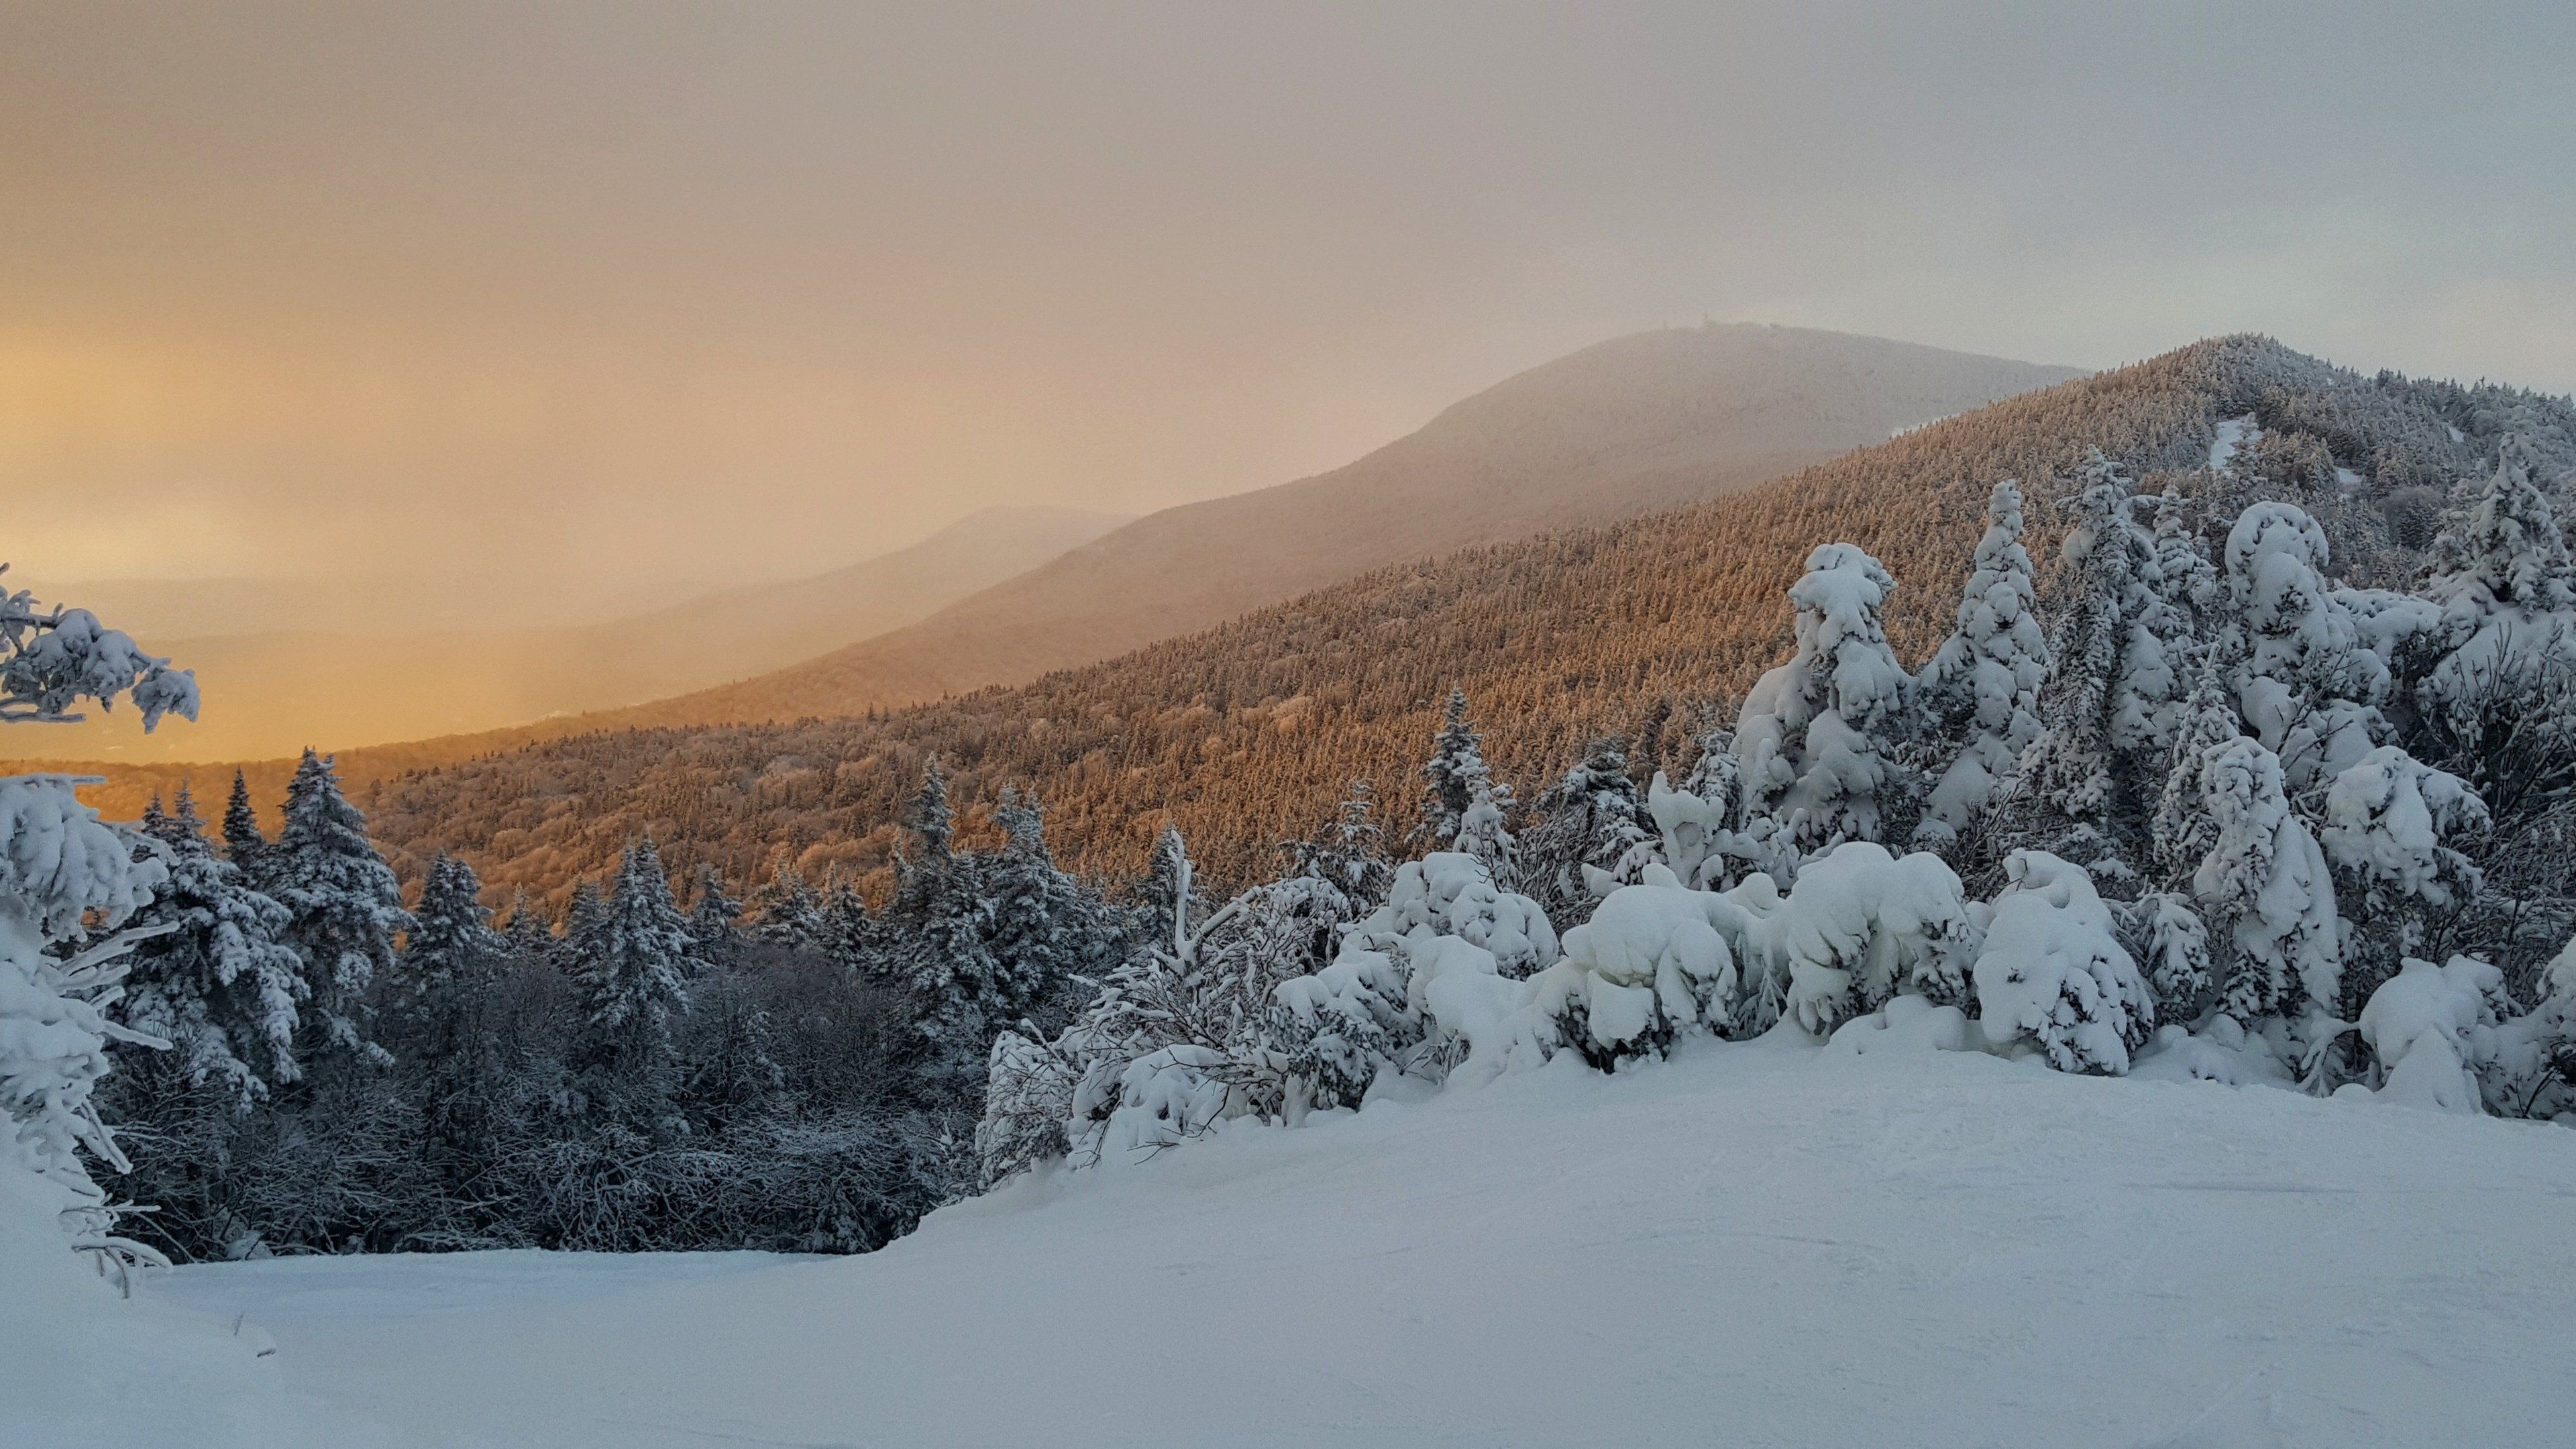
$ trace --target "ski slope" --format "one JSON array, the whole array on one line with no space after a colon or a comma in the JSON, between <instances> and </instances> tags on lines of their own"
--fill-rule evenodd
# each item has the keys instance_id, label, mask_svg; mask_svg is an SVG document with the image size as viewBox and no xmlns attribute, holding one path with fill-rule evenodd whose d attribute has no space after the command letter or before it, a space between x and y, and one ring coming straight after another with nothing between
<instances>
[{"instance_id":1,"label":"ski slope","mask_svg":"<svg viewBox=\"0 0 2576 1449\"><path fill-rule=\"evenodd\" d=\"M2576 1427L2576 1131L2194 1081L2081 1079L1975 1054L1841 1054L1778 1038L1738 1046L1703 1042L1606 1080L1574 1064L1284 1129L1243 1127L1141 1164L1031 1181L939 1214L884 1253L849 1259L579 1257L530 1253L286 1261L183 1269L158 1284L162 1296L266 1329L290 1390L322 1400L338 1443L435 1446L978 1445L1776 1445L2329 1446L2565 1443Z\"/></svg>"}]
</instances>

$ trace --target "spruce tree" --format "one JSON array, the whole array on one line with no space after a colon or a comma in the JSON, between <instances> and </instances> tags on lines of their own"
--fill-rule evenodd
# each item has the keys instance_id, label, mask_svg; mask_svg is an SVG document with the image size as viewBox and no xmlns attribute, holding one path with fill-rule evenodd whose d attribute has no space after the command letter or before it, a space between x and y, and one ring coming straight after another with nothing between
<instances>
[{"instance_id":1,"label":"spruce tree","mask_svg":"<svg viewBox=\"0 0 2576 1449\"><path fill-rule=\"evenodd\" d=\"M503 931L506 948L513 958L527 962L541 962L552 956L556 947L554 924L540 905L521 890L515 893L511 910Z\"/></svg>"},{"instance_id":2,"label":"spruce tree","mask_svg":"<svg viewBox=\"0 0 2576 1449\"><path fill-rule=\"evenodd\" d=\"M905 817L921 848L919 857L898 860L897 885L881 929L873 934L877 972L912 995L916 1035L924 1051L923 1076L939 1090L968 1096L979 1088L993 1033L1011 1019L1007 1012L1019 1000L991 949L992 901L983 893L981 859L953 851L954 818L942 772L933 758Z\"/></svg>"},{"instance_id":3,"label":"spruce tree","mask_svg":"<svg viewBox=\"0 0 2576 1449\"><path fill-rule=\"evenodd\" d=\"M1481 752L1481 735L1467 715L1468 702L1463 688L1453 687L1445 708L1442 727L1435 738L1433 752L1420 771L1425 781L1416 828L1417 838L1433 850L1452 847L1466 815L1480 797L1508 809L1510 787L1496 785Z\"/></svg>"},{"instance_id":4,"label":"spruce tree","mask_svg":"<svg viewBox=\"0 0 2576 1449\"><path fill-rule=\"evenodd\" d=\"M472 989L497 968L505 947L480 900L481 883L469 864L457 857L442 854L434 859L425 878L423 893L400 955L402 983L400 998L408 1008L416 1010L433 997L459 988Z\"/></svg>"},{"instance_id":5,"label":"spruce tree","mask_svg":"<svg viewBox=\"0 0 2576 1449\"><path fill-rule=\"evenodd\" d=\"M580 978L597 1059L640 1077L650 1077L669 1067L672 1051L671 1022L687 1005L687 983L695 942L674 898L650 834L626 851L609 897L583 935Z\"/></svg>"},{"instance_id":6,"label":"spruce tree","mask_svg":"<svg viewBox=\"0 0 2576 1449\"><path fill-rule=\"evenodd\" d=\"M695 896L690 911L690 933L695 944L694 959L709 965L731 963L741 942L738 924L743 908L726 893L721 874L712 863L702 865L697 873Z\"/></svg>"},{"instance_id":7,"label":"spruce tree","mask_svg":"<svg viewBox=\"0 0 2576 1449\"><path fill-rule=\"evenodd\" d=\"M1006 833L1007 845L989 864L985 874L991 907L989 935L999 991L989 1013L993 1021L1015 1025L1031 1017L1044 1035L1061 1028L1095 981L1117 963L1125 937L1105 900L1057 867L1044 835L1042 809L1037 799L1006 792L995 817Z\"/></svg>"},{"instance_id":8,"label":"spruce tree","mask_svg":"<svg viewBox=\"0 0 2576 1449\"><path fill-rule=\"evenodd\" d=\"M382 1064L390 1058L368 1038L366 1022L370 984L393 966L395 937L413 924L403 907L398 880L368 840L362 814L341 794L332 761L307 749L288 790L284 827L276 843L262 852L257 876L263 888L292 913L287 939L302 959L309 1003L301 1021L297 1055L307 1066L339 1054Z\"/></svg>"},{"instance_id":9,"label":"spruce tree","mask_svg":"<svg viewBox=\"0 0 2576 1449\"><path fill-rule=\"evenodd\" d=\"M1898 753L1912 731L1913 682L1898 662L1886 634L1882 614L1895 583L1878 561L1854 545L1832 542L1810 553L1806 574L1789 592L1796 609L1796 649L1791 659L1765 673L1746 697L1735 733L1735 749L1742 762L1748 826L1806 856L1848 840L1876 840L1912 796L1915 780Z\"/></svg>"},{"instance_id":10,"label":"spruce tree","mask_svg":"<svg viewBox=\"0 0 2576 1449\"><path fill-rule=\"evenodd\" d=\"M181 787L175 814L162 815L157 798L141 824L168 870L168 879L134 924L165 930L136 945L118 1018L135 1031L172 1043L169 1053L129 1061L128 1067L156 1077L173 1073L190 1088L210 1089L240 1111L301 1074L293 1052L300 1004L308 992L299 956L282 938L292 919L284 906L246 885L241 867L216 854L203 832L190 791Z\"/></svg>"},{"instance_id":11,"label":"spruce tree","mask_svg":"<svg viewBox=\"0 0 2576 1449\"><path fill-rule=\"evenodd\" d=\"M260 827L243 772L237 768L221 821L221 832L227 859L248 874L248 878L256 884L261 855L268 843Z\"/></svg>"},{"instance_id":12,"label":"spruce tree","mask_svg":"<svg viewBox=\"0 0 2576 1449\"><path fill-rule=\"evenodd\" d=\"M1647 808L1630 773L1626 739L1614 736L1594 741L1582 760L1537 799L1541 822L1522 842L1522 863L1527 892L1539 900L1559 929L1581 921L1597 897L1592 882L1601 877L1624 878L1653 849L1656 838Z\"/></svg>"},{"instance_id":13,"label":"spruce tree","mask_svg":"<svg viewBox=\"0 0 2576 1449\"><path fill-rule=\"evenodd\" d=\"M2037 695L2048 674L2049 653L2039 620L2031 561L2019 540L2023 527L2022 495L2013 480L1996 483L1987 508L1988 526L1975 551L1971 574L1961 596L1954 632L1926 666L1921 679L1920 699L1928 728L1947 743L1952 755L1929 795L1916 838L1947 843L1985 809L1999 782L2009 776L2038 734Z\"/></svg>"}]
</instances>

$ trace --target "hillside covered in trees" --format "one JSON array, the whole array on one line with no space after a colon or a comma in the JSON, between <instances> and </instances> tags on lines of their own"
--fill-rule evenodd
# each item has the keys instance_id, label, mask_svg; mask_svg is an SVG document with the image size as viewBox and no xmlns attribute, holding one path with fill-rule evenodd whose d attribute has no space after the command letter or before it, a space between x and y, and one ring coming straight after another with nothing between
<instances>
[{"instance_id":1,"label":"hillside covered in trees","mask_svg":"<svg viewBox=\"0 0 2576 1449\"><path fill-rule=\"evenodd\" d=\"M1395 567L1101 664L898 712L774 725L604 732L357 785L374 832L409 876L442 850L473 860L498 903L521 888L559 905L649 828L677 871L713 864L730 882L756 883L791 865L809 881L847 875L881 897L903 803L934 753L949 770L973 834L1005 784L1035 791L1047 805L1049 838L1071 868L1118 877L1140 871L1163 824L1178 823L1212 878L1244 881L1275 864L1277 843L1312 832L1356 778L1399 802L1450 688L1463 687L1484 725L1497 772L1532 799L1598 735L1627 732L1637 771L1684 766L1699 711L1727 706L1789 648L1791 616L1783 597L1817 540L1842 539L1875 554L1900 583L1885 612L1899 654L1918 661L1946 632L1994 480L2031 479L2032 545L2046 584L2061 512L2040 481L2071 473L2094 448L2134 469L2144 490L2205 488L2223 430L2253 436L2230 476L2311 505L2336 536L2338 567L2359 583L2394 581L2431 540L2453 481L2488 469L2506 431L2530 437L2554 478L2576 457L2576 421L2567 403L2507 388L2363 377L2257 337L2230 337L1993 405L1736 494L1666 513ZM132 813L185 770L117 767L101 798L111 814Z\"/></svg>"}]
</instances>

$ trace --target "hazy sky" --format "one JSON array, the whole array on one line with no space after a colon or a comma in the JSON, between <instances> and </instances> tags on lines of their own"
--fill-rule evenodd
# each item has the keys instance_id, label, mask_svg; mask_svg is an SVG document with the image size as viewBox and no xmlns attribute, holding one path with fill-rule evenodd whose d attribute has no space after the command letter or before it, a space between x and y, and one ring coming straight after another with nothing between
<instances>
[{"instance_id":1,"label":"hazy sky","mask_svg":"<svg viewBox=\"0 0 2576 1449\"><path fill-rule=\"evenodd\" d=\"M458 578L503 600L814 570L898 544L984 504L1045 502L1135 510L1276 482L1347 460L1499 377L1609 335L1709 317L1826 325L2050 362L2113 365L2217 331L2258 329L2344 362L2576 388L2576 5L2530 5L1216 6L119 5L83 2L0 8L0 544L26 582L137 574Z\"/></svg>"}]
</instances>

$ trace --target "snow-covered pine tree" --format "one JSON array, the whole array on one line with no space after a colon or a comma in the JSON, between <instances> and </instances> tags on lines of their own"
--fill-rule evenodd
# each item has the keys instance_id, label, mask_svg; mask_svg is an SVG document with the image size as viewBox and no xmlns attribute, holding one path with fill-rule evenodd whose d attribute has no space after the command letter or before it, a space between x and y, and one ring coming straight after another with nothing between
<instances>
[{"instance_id":1,"label":"snow-covered pine tree","mask_svg":"<svg viewBox=\"0 0 2576 1449\"><path fill-rule=\"evenodd\" d=\"M553 940L548 954L575 980L582 978L613 949L613 926L607 900L594 881L577 881L567 905L561 932Z\"/></svg>"},{"instance_id":2,"label":"snow-covered pine tree","mask_svg":"<svg viewBox=\"0 0 2576 1449\"><path fill-rule=\"evenodd\" d=\"M935 758L928 762L923 784L906 813L906 823L920 842L920 855L898 861L895 891L873 937L875 972L913 997L915 1034L924 1053L920 1074L934 1089L969 1098L982 1087L993 1037L1024 1005L991 950L992 902L984 892L983 859L953 849L954 817L943 774Z\"/></svg>"},{"instance_id":3,"label":"snow-covered pine tree","mask_svg":"<svg viewBox=\"0 0 2576 1449\"><path fill-rule=\"evenodd\" d=\"M2040 851L2015 851L2006 861L2007 884L1996 899L1973 971L1983 1035L1994 1044L2028 1045L2057 1071L2122 1076L2156 1024L2156 1005L2132 957L2118 941L2113 914L2083 869Z\"/></svg>"},{"instance_id":4,"label":"snow-covered pine tree","mask_svg":"<svg viewBox=\"0 0 2576 1449\"><path fill-rule=\"evenodd\" d=\"M2038 690L2048 676L2049 652L2039 618L2031 562L2022 544L2023 502L2017 483L2004 479L1993 488L1987 511L1988 528L1977 546L1971 572L1960 601L1954 632L1927 664L1920 679L1921 711L1927 724L1954 752L1929 794L1915 838L1928 843L1950 842L1986 807L1999 781L2010 775L2041 729L2036 714Z\"/></svg>"},{"instance_id":5,"label":"snow-covered pine tree","mask_svg":"<svg viewBox=\"0 0 2576 1449\"><path fill-rule=\"evenodd\" d=\"M518 960L530 962L543 961L553 955L557 946L554 924L541 906L521 890L515 893L511 910L503 930L504 941L509 954Z\"/></svg>"},{"instance_id":6,"label":"snow-covered pine tree","mask_svg":"<svg viewBox=\"0 0 2576 1449\"><path fill-rule=\"evenodd\" d=\"M2135 486L2127 471L2097 452L2086 462L2075 504L2079 521L2063 543L2062 602L2048 645L2052 671L2036 697L2041 734L2025 753L2009 789L2010 839L2085 866L2099 883L2125 895L2136 875L2130 857L2138 852L2169 744L2182 657L2189 649L2190 617L2163 606L2154 539L2138 522Z\"/></svg>"},{"instance_id":7,"label":"snow-covered pine tree","mask_svg":"<svg viewBox=\"0 0 2576 1449\"><path fill-rule=\"evenodd\" d=\"M2230 663L2213 649L2207 653L2196 681L2181 710L2150 828L2150 858L2158 877L2169 886L2187 881L2215 844L2215 826L2207 808L2202 772L2219 748L2244 733L2229 683Z\"/></svg>"},{"instance_id":8,"label":"snow-covered pine tree","mask_svg":"<svg viewBox=\"0 0 2576 1449\"><path fill-rule=\"evenodd\" d=\"M1521 870L1519 842L1508 826L1509 786L1491 783L1479 789L1462 815L1451 848L1480 860L1499 879L1518 880Z\"/></svg>"},{"instance_id":9,"label":"snow-covered pine tree","mask_svg":"<svg viewBox=\"0 0 2576 1449\"><path fill-rule=\"evenodd\" d=\"M279 840L260 854L258 885L288 909L292 917L286 938L302 959L308 997L299 1024L298 1058L308 1067L335 1055L382 1063L389 1059L367 1036L369 985L393 965L395 937L413 924L402 904L398 880L367 838L363 816L341 793L332 760L307 749L289 786Z\"/></svg>"},{"instance_id":10,"label":"snow-covered pine tree","mask_svg":"<svg viewBox=\"0 0 2576 1449\"><path fill-rule=\"evenodd\" d=\"M226 858L245 873L245 881L255 887L259 885L262 853L269 843L260 827L244 773L237 768L220 824L220 831Z\"/></svg>"},{"instance_id":11,"label":"snow-covered pine tree","mask_svg":"<svg viewBox=\"0 0 2576 1449\"><path fill-rule=\"evenodd\" d=\"M184 785L174 815L148 811L142 824L168 871L167 881L134 920L136 926L164 928L163 933L136 944L117 1018L137 1032L169 1042L172 1050L126 1064L155 1077L167 1074L190 1089L212 1090L240 1111L301 1074L292 1050L300 1005L306 991L298 954L281 939L291 921L286 907L246 885L241 868L214 852Z\"/></svg>"},{"instance_id":12,"label":"snow-covered pine tree","mask_svg":"<svg viewBox=\"0 0 2576 1449\"><path fill-rule=\"evenodd\" d=\"M423 892L400 953L400 999L407 1010L418 1011L434 997L460 988L474 989L499 966L505 947L480 900L481 884L471 866L458 857L442 854L434 859L425 878Z\"/></svg>"},{"instance_id":13,"label":"snow-covered pine tree","mask_svg":"<svg viewBox=\"0 0 2576 1449\"><path fill-rule=\"evenodd\" d=\"M1468 813L1481 797L1507 811L1510 798L1509 786L1496 783L1482 755L1482 736L1468 716L1468 701L1462 687L1454 687L1445 706L1442 726L1435 738L1433 752L1420 771L1425 781L1415 836L1433 850L1453 847Z\"/></svg>"},{"instance_id":14,"label":"snow-covered pine tree","mask_svg":"<svg viewBox=\"0 0 2576 1449\"><path fill-rule=\"evenodd\" d=\"M2529 737L2565 711L2569 675L2576 670L2576 569L2545 492L2535 478L2532 450L2521 438L2507 439L2496 470L2482 482L2471 504L2435 538L2424 592L2439 609L2439 623L2417 646L2428 658L2410 659L2413 703L2448 746L2443 757L2474 768L2475 783L2492 788L2523 772L2487 762L2527 751Z\"/></svg>"},{"instance_id":15,"label":"snow-covered pine tree","mask_svg":"<svg viewBox=\"0 0 2576 1449\"><path fill-rule=\"evenodd\" d=\"M2434 955L2436 932L2467 908L2483 886L2482 871L2454 845L2475 841L2490 825L2486 806L2460 778L2426 766L2396 746L2386 744L2335 776L2325 792L2318 841L2335 873L2337 903L2344 917L2343 992L2337 1014L2355 1016L2381 984L2396 975L2407 958Z\"/></svg>"},{"instance_id":16,"label":"snow-covered pine tree","mask_svg":"<svg viewBox=\"0 0 2576 1449\"><path fill-rule=\"evenodd\" d=\"M631 1078L649 1078L666 1069L671 1058L671 1020L687 1008L687 982L695 942L674 900L656 848L649 833L627 849L596 928L585 933L581 977L595 1058Z\"/></svg>"},{"instance_id":17,"label":"snow-covered pine tree","mask_svg":"<svg viewBox=\"0 0 2576 1449\"><path fill-rule=\"evenodd\" d=\"M696 947L692 959L707 965L731 962L740 944L739 922L743 908L727 894L721 873L712 863L702 864L697 873L695 893L689 917L691 935Z\"/></svg>"},{"instance_id":18,"label":"snow-covered pine tree","mask_svg":"<svg viewBox=\"0 0 2576 1449\"><path fill-rule=\"evenodd\" d=\"M767 945L799 949L820 949L828 936L820 919L821 900L792 864L782 862L772 879L755 893L751 908L755 919L753 937Z\"/></svg>"},{"instance_id":19,"label":"snow-covered pine tree","mask_svg":"<svg viewBox=\"0 0 2576 1449\"><path fill-rule=\"evenodd\" d=\"M1745 698L1733 745L1741 763L1747 828L1801 856L1815 855L1847 840L1877 840L1892 817L1908 811L1917 782L1896 755L1911 732L1912 679L1899 664L1886 635L1882 614L1896 583L1876 559L1852 544L1829 542L1809 554L1806 574L1789 592L1796 609L1796 649L1791 659L1765 673Z\"/></svg>"},{"instance_id":20,"label":"snow-covered pine tree","mask_svg":"<svg viewBox=\"0 0 2576 1449\"><path fill-rule=\"evenodd\" d=\"M2219 1008L2250 1030L2274 1019L2291 1023L2302 1045L2314 1051L2325 1046L2325 1036L2312 1028L2316 1018L2332 1016L2340 1002L2340 925L2329 867L2315 839L2289 808L2279 758L2255 740L2241 736L2211 748L2198 770L2214 833L2212 848L2193 873L2192 892L2208 922L2225 933L2226 956Z\"/></svg>"},{"instance_id":21,"label":"snow-covered pine tree","mask_svg":"<svg viewBox=\"0 0 2576 1449\"><path fill-rule=\"evenodd\" d=\"M132 835L107 826L77 798L74 777L37 775L0 778L0 1172L11 1176L9 1201L54 1209L54 1223L0 1223L0 1233L72 1227L73 1244L119 1270L159 1256L113 1234L115 1215L89 1175L83 1152L114 1172L128 1166L91 1099L110 1066L108 1044L163 1045L112 1020L126 970L120 958L138 942L140 931L122 929L167 877L157 850L136 851ZM66 721L83 698L110 709L120 698L133 702L148 733L168 712L194 719L198 701L193 674L169 668L84 610L42 607L28 592L0 589L0 723Z\"/></svg>"},{"instance_id":22,"label":"snow-covered pine tree","mask_svg":"<svg viewBox=\"0 0 2576 1449\"><path fill-rule=\"evenodd\" d=\"M2232 662L2236 704L2250 734L2278 757L2290 791L2306 792L2359 760L2389 733L2377 706L2391 679L2385 662L2363 643L2350 608L2323 577L2330 551L2324 529L2305 512L2284 502L2259 502L2239 514L2227 540L2226 563L2231 621L2219 646Z\"/></svg>"},{"instance_id":23,"label":"snow-covered pine tree","mask_svg":"<svg viewBox=\"0 0 2576 1449\"><path fill-rule=\"evenodd\" d=\"M1652 821L1630 771L1626 739L1615 735L1592 743L1583 759L1538 798L1541 824L1526 833L1521 842L1522 888L1542 902L1552 921L1570 925L1583 919L1599 896L1593 881L1618 878L1642 864L1651 852L1656 838Z\"/></svg>"},{"instance_id":24,"label":"snow-covered pine tree","mask_svg":"<svg viewBox=\"0 0 2576 1449\"><path fill-rule=\"evenodd\" d=\"M1042 806L1036 798L1006 790L994 818L1006 833L1006 847L988 862L984 873L991 906L989 936L998 989L990 1013L998 1020L1032 1024L1042 1039L1061 1031L1090 989L1084 983L1104 975L1118 961L1125 938L1119 921L1104 899L1057 867L1044 835Z\"/></svg>"}]
</instances>

